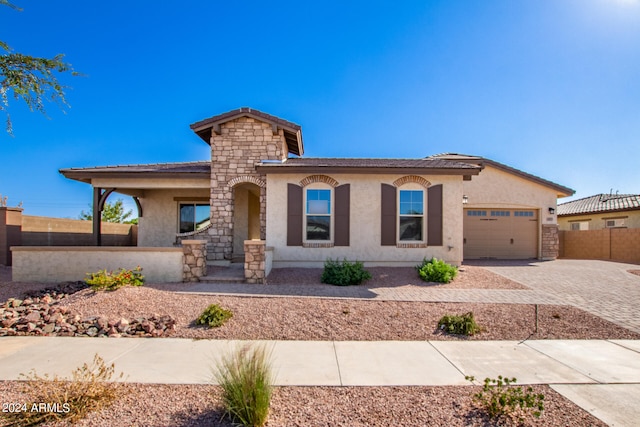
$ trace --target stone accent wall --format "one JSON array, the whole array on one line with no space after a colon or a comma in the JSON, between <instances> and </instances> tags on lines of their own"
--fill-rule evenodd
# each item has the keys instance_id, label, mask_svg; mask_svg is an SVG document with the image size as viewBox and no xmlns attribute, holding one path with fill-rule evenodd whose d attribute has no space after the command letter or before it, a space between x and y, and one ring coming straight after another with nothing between
<instances>
[{"instance_id":1,"label":"stone accent wall","mask_svg":"<svg viewBox=\"0 0 640 427\"><path fill-rule=\"evenodd\" d=\"M209 244L207 258L214 261L231 260L233 249L233 186L245 182L250 182L260 187L260 237L264 240L266 232L266 177L255 172L255 165L263 160L284 160L288 155L283 130L274 133L273 125L247 117L243 117L221 124L219 135L214 132L211 138L211 158L212 164L211 187L211 217L212 225L208 237Z\"/></svg>"},{"instance_id":2,"label":"stone accent wall","mask_svg":"<svg viewBox=\"0 0 640 427\"><path fill-rule=\"evenodd\" d=\"M182 240L183 258L183 282L198 282L200 278L207 275L206 252L206 241L202 240Z\"/></svg>"},{"instance_id":3,"label":"stone accent wall","mask_svg":"<svg viewBox=\"0 0 640 427\"><path fill-rule=\"evenodd\" d=\"M559 237L558 226L555 224L542 224L542 242L541 255L543 260L552 260L557 258L559 254Z\"/></svg>"},{"instance_id":4,"label":"stone accent wall","mask_svg":"<svg viewBox=\"0 0 640 427\"><path fill-rule=\"evenodd\" d=\"M247 240L244 242L245 260L244 269L246 282L252 284L266 284L266 263L265 254L266 242L263 240L258 241L254 240Z\"/></svg>"}]
</instances>

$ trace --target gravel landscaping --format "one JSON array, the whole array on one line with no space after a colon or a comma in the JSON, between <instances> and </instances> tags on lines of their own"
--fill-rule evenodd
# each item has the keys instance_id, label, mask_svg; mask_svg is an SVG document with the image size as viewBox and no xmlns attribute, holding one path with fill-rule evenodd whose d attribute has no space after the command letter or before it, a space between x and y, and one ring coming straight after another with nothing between
<instances>
[{"instance_id":1,"label":"gravel landscaping","mask_svg":"<svg viewBox=\"0 0 640 427\"><path fill-rule=\"evenodd\" d=\"M289 297L284 298L195 295L157 289L151 285L139 288L125 288L112 292L95 292L85 289L60 299L58 305L82 317L93 316L112 320L169 315L176 321L171 337L225 339L335 340L461 340L586 339L640 339L640 335L570 306L539 305L538 310L538 329L536 333L535 305L518 304L440 303ZM345 425L350 426L424 425L471 426L492 425L475 410L470 396L480 388L475 386L458 387L278 387L274 393L269 426ZM124 384L121 398L111 408L91 415L78 426L169 425L193 426L208 425L231 426L219 407L219 388L212 386ZM465 266L458 278L449 285L426 284L416 279L414 269L371 268L374 277L366 287L436 286L445 289L527 289L522 285L478 267ZM526 425L564 426L599 426L603 424L546 386L536 386L536 390L545 394L545 412L540 420L527 420ZM470 339L440 334L435 325L443 314L460 314L473 311L483 331ZM235 314L223 327L215 329L196 327L192 322L211 303L218 303ZM319 286L317 274L306 270L284 269L274 271L267 286L287 285L294 281L302 286ZM10 269L0 267L0 302L10 298L20 298L25 291L50 287L46 285L16 284L9 281ZM5 401L20 400L19 382L0 382L0 393ZM189 284L175 284L171 290L187 289Z\"/></svg>"}]
</instances>

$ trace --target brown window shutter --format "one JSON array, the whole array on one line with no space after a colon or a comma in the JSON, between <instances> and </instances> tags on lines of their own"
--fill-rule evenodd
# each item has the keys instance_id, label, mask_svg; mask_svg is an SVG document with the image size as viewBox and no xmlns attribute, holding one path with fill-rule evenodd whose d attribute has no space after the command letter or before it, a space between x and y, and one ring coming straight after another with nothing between
<instances>
[{"instance_id":1,"label":"brown window shutter","mask_svg":"<svg viewBox=\"0 0 640 427\"><path fill-rule=\"evenodd\" d=\"M350 246L350 184L345 184L335 188L335 218L334 223L335 227L334 234L334 246Z\"/></svg>"},{"instance_id":2,"label":"brown window shutter","mask_svg":"<svg viewBox=\"0 0 640 427\"><path fill-rule=\"evenodd\" d=\"M303 188L295 184L288 184L287 203L287 246L302 246L303 210Z\"/></svg>"},{"instance_id":3,"label":"brown window shutter","mask_svg":"<svg viewBox=\"0 0 640 427\"><path fill-rule=\"evenodd\" d=\"M381 189L381 246L396 246L396 214L397 210L396 205L397 204L396 197L396 189L394 186L386 184L382 184Z\"/></svg>"},{"instance_id":4,"label":"brown window shutter","mask_svg":"<svg viewBox=\"0 0 640 427\"><path fill-rule=\"evenodd\" d=\"M428 187L427 212L427 246L442 246L443 242L443 188L442 184Z\"/></svg>"}]
</instances>

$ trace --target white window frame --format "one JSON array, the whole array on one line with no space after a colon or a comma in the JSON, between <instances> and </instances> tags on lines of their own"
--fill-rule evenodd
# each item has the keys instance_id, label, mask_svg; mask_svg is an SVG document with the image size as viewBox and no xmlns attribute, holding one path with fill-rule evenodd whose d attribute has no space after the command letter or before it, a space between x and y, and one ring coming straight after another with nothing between
<instances>
[{"instance_id":1,"label":"white window frame","mask_svg":"<svg viewBox=\"0 0 640 427\"><path fill-rule=\"evenodd\" d=\"M335 192L333 187L324 183L313 183L303 188L303 243L313 244L316 243L333 243L334 239L334 233L335 225L334 227L335 211ZM328 216L330 219L330 231L328 240L308 239L307 236L307 220L308 216ZM329 214L308 214L308 203L307 196L308 190L326 190L330 192L330 199Z\"/></svg>"},{"instance_id":2,"label":"white window frame","mask_svg":"<svg viewBox=\"0 0 640 427\"><path fill-rule=\"evenodd\" d=\"M409 244L413 243L418 244L426 243L426 230L427 214L426 216L427 208L427 189L419 184L413 183L408 183L398 188L396 204L397 208L396 228L397 232L396 237L397 244ZM400 203L402 191L422 191L422 215L401 214ZM401 217L418 217L422 218L421 240L401 240L401 233L400 222Z\"/></svg>"}]
</instances>

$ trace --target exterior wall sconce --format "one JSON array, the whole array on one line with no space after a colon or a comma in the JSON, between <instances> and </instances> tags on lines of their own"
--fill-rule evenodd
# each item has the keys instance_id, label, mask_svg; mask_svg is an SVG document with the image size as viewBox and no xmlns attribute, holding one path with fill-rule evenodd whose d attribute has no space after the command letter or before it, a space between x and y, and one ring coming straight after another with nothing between
<instances>
[{"instance_id":1,"label":"exterior wall sconce","mask_svg":"<svg viewBox=\"0 0 640 427\"><path fill-rule=\"evenodd\" d=\"M549 214L553 215L554 213L555 215L555 208L551 207L549 207L548 210Z\"/></svg>"},{"instance_id":2,"label":"exterior wall sconce","mask_svg":"<svg viewBox=\"0 0 640 427\"><path fill-rule=\"evenodd\" d=\"M467 195L463 195L462 200L463 205L469 204L468 203L468 197Z\"/></svg>"}]
</instances>

